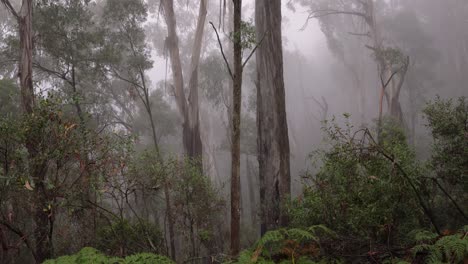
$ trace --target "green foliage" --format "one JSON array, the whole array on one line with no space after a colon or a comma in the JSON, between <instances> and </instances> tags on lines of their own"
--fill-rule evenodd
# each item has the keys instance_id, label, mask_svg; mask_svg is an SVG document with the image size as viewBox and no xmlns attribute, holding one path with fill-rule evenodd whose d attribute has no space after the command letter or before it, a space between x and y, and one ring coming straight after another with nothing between
<instances>
[{"instance_id":1,"label":"green foliage","mask_svg":"<svg viewBox=\"0 0 468 264\"><path fill-rule=\"evenodd\" d=\"M54 219L53 238L56 242L55 252L69 252L73 246L81 247L90 241L85 241L88 233L92 226L87 224L93 220L85 217L85 209L90 205L86 202L94 188L98 189L103 179L110 175L109 170L112 165L109 161L118 156L118 150L121 140L112 140L105 135L100 135L90 130L75 117L67 114L64 110L67 104L61 99L50 94L46 99L37 98L37 105L31 114L23 114L16 117L0 117L0 211L7 212L12 216L16 225L25 233L33 232L35 225L33 215L38 212L37 206L48 217ZM77 219L84 224L82 228L78 228ZM10 221L8 217L4 214L1 221ZM44 196L43 200L37 200L38 193ZM79 235L74 233L76 229L79 229ZM13 200L16 206L10 205ZM76 237L72 241L68 237ZM40 175L37 168L41 168Z\"/></svg>"},{"instance_id":2,"label":"green foliage","mask_svg":"<svg viewBox=\"0 0 468 264\"><path fill-rule=\"evenodd\" d=\"M216 248L215 234L219 231L215 228L221 223L221 217L224 206L224 202L217 191L213 186L209 178L202 172L201 168L200 161L186 157L182 160L174 158L167 161L168 168L165 170L171 172L170 179L172 188L171 189L176 217L176 225L189 242L186 245L193 257L197 254L196 249L199 244L203 245L208 248Z\"/></svg>"},{"instance_id":3,"label":"green foliage","mask_svg":"<svg viewBox=\"0 0 468 264\"><path fill-rule=\"evenodd\" d=\"M147 253L142 253L129 256L124 259L112 257L108 257L97 250L89 247L85 247L77 253L73 255L67 256L63 256L53 260L48 260L43 263L46 264L91 264L89 263L98 264L170 264L175 263L166 257L158 255Z\"/></svg>"},{"instance_id":4,"label":"green foliage","mask_svg":"<svg viewBox=\"0 0 468 264\"><path fill-rule=\"evenodd\" d=\"M468 208L468 180L468 103L465 97L462 97L457 100L442 100L439 96L433 101L429 102L424 110L424 116L427 121L426 127L430 130L433 137L432 154L428 163L433 181L434 194L433 203L438 216L439 221L443 228L454 229L458 228L461 224L466 224ZM455 201L456 205L452 202L451 206L446 206L447 202L451 200Z\"/></svg>"},{"instance_id":5,"label":"green foliage","mask_svg":"<svg viewBox=\"0 0 468 264\"><path fill-rule=\"evenodd\" d=\"M321 244L322 242L335 236L334 232L322 225L316 225L305 229L295 228L286 229L284 228L267 232L256 244L254 248L255 249L243 251L240 255L236 263L296 263L301 264L318 263L314 261L319 261L323 260L321 254Z\"/></svg>"},{"instance_id":6,"label":"green foliage","mask_svg":"<svg viewBox=\"0 0 468 264\"><path fill-rule=\"evenodd\" d=\"M20 111L19 90L14 81L9 79L0 79L0 117L8 115L16 115Z\"/></svg>"},{"instance_id":7,"label":"green foliage","mask_svg":"<svg viewBox=\"0 0 468 264\"><path fill-rule=\"evenodd\" d=\"M468 176L468 111L468 103L465 97L459 98L457 102L450 100L443 100L438 97L432 102L429 102L424 111L425 116L427 120L427 127L431 130L434 141L433 147L432 164L439 178L452 184L452 185L461 184L464 189L468 189L468 183L466 179Z\"/></svg>"},{"instance_id":8,"label":"green foliage","mask_svg":"<svg viewBox=\"0 0 468 264\"><path fill-rule=\"evenodd\" d=\"M392 67L400 67L405 64L407 60L407 56L405 56L401 50L397 48L386 47L382 47L384 48L378 50L374 50L374 55L376 60L379 62L383 61Z\"/></svg>"},{"instance_id":9,"label":"green foliage","mask_svg":"<svg viewBox=\"0 0 468 264\"><path fill-rule=\"evenodd\" d=\"M124 261L125 264L157 264L155 263L162 264L173 264L174 262L168 258L164 256L157 255L148 253L139 253L141 254L130 255L132 256L127 256Z\"/></svg>"},{"instance_id":10,"label":"green foliage","mask_svg":"<svg viewBox=\"0 0 468 264\"><path fill-rule=\"evenodd\" d=\"M255 28L251 22L241 21L241 27L240 32L231 32L229 36L232 42L235 42L237 38L238 40L240 37L242 49L252 49L256 42L256 33Z\"/></svg>"},{"instance_id":11,"label":"green foliage","mask_svg":"<svg viewBox=\"0 0 468 264\"><path fill-rule=\"evenodd\" d=\"M149 99L151 103L151 109L153 117L153 121L156 125L157 136L161 138L176 134L178 127L179 129L180 119L179 114L175 110L171 108L170 104L164 99L163 89L158 89L153 91L150 95ZM135 118L133 127L134 127L136 133L144 135L151 135L151 129L148 121L148 117L147 110L143 104L139 104L138 110L138 114Z\"/></svg>"},{"instance_id":12,"label":"green foliage","mask_svg":"<svg viewBox=\"0 0 468 264\"><path fill-rule=\"evenodd\" d=\"M402 241L391 241L396 238L404 238L406 233L418 226L418 222L422 215L416 196L410 185L410 181L418 182L422 169L415 159L415 155L406 144L404 136L400 128L388 121L383 125L379 143L374 140L371 132L366 129L356 129L347 122L344 129L333 121L326 123L324 129L330 146L324 151L317 151L313 155L323 163L316 176L306 175L306 179L311 183L306 189L303 196L296 200L291 208L292 221L293 225L301 227L319 224L324 224L341 235L348 237L357 237L383 243L388 239L393 243L398 243ZM395 163L405 171L406 175L401 172ZM393 161L384 155L394 157ZM400 201L405 201L404 206Z\"/></svg>"},{"instance_id":13,"label":"green foliage","mask_svg":"<svg viewBox=\"0 0 468 264\"><path fill-rule=\"evenodd\" d=\"M414 255L423 253L428 255L425 258L428 263L461 263L468 255L468 238L466 238L466 234L455 234L457 235L445 236L438 240L435 244L431 245L424 244L413 247L413 251Z\"/></svg>"},{"instance_id":14,"label":"green foliage","mask_svg":"<svg viewBox=\"0 0 468 264\"><path fill-rule=\"evenodd\" d=\"M411 250L411 256L407 259L413 259L421 261L424 263L462 263L468 256L468 233L465 226L465 228L453 234L447 234L442 236L426 231L419 231L414 233L414 239L417 243Z\"/></svg>"},{"instance_id":15,"label":"green foliage","mask_svg":"<svg viewBox=\"0 0 468 264\"><path fill-rule=\"evenodd\" d=\"M163 240L162 233L156 225L147 222L139 221L132 223L127 220L122 220L110 225L103 224L97 231L96 243L96 247L107 254L114 255L128 255L143 252L157 252L155 253L163 252Z\"/></svg>"},{"instance_id":16,"label":"green foliage","mask_svg":"<svg viewBox=\"0 0 468 264\"><path fill-rule=\"evenodd\" d=\"M430 231L417 231L431 228L430 222L440 227L453 228L463 223L467 204L466 187L467 150L466 129L468 113L464 97L460 99L457 104L437 98L434 102L429 103L425 111L434 139L433 154L429 167L417 160L414 152L407 144L403 130L389 119L382 122L378 140L369 129L355 129L347 120L342 127L333 120L325 123L324 129L328 145L326 149L317 151L312 155L321 166L316 175L307 174L304 178L308 184L303 195L294 201L290 208L292 226L302 228L312 225L323 224L335 231L337 235L333 242L322 244L323 248L331 247L330 253L336 257L343 254L351 256L372 256L380 259L385 263L397 263L386 253L388 248L411 247L416 244L412 251L415 254L400 261L414 260L423 258L430 263L458 263L466 257L466 233L441 236ZM372 246L363 248L360 244L367 244ZM443 234L451 234L450 230L445 230ZM436 217L431 215L431 211L436 213Z\"/></svg>"}]
</instances>

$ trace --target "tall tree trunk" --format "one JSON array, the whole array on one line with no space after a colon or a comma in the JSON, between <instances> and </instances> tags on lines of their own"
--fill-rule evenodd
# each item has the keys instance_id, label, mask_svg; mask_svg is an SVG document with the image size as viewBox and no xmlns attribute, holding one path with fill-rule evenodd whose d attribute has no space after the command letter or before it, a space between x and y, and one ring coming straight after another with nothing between
<instances>
[{"instance_id":1,"label":"tall tree trunk","mask_svg":"<svg viewBox=\"0 0 468 264\"><path fill-rule=\"evenodd\" d=\"M34 225L35 223L34 234L35 246L34 250L35 262L41 263L52 255L52 218L47 210L43 210L48 207L48 202L45 185L45 181L47 170L47 162L37 160L38 151L36 144L36 137L42 136L35 134L29 134L26 140L26 146L28 153L30 164L31 175L35 182L34 197L35 195L34 214ZM24 112L29 115L33 113L35 105L34 91L32 77L33 32L32 25L33 0L23 0L19 14L14 14L17 18L19 26L20 46L19 76L22 104Z\"/></svg>"},{"instance_id":2,"label":"tall tree trunk","mask_svg":"<svg viewBox=\"0 0 468 264\"><path fill-rule=\"evenodd\" d=\"M188 118L189 122L186 129L184 125L184 133L186 149L188 152L188 156L202 159L202 144L199 123L199 109L198 86L198 73L200 57L207 12L207 0L200 0L199 12L196 31L195 34L195 38L192 50L190 80L189 79ZM202 164L201 159L199 163Z\"/></svg>"},{"instance_id":3,"label":"tall tree trunk","mask_svg":"<svg viewBox=\"0 0 468 264\"><path fill-rule=\"evenodd\" d=\"M28 114L32 113L35 104L32 77L32 64L33 42L32 20L33 4L33 0L23 0L21 9L18 18L20 41L20 52L21 52L19 64L19 75L21 94L23 110Z\"/></svg>"},{"instance_id":4,"label":"tall tree trunk","mask_svg":"<svg viewBox=\"0 0 468 264\"><path fill-rule=\"evenodd\" d=\"M174 10L174 5L173 0L163 0L163 7L165 14L165 18L168 31L168 35L166 44L169 50L174 86L174 90L177 106L183 119L183 143L185 154L191 158L197 159L199 166L202 167L202 155L203 153L200 129L198 89L198 70L206 18L207 12L207 0L200 0L199 12L194 42L192 50L189 87L189 96L187 101L184 89L184 80L177 33L176 30L177 25ZM167 179L164 188L169 226L171 255L174 260L176 259L174 240L174 235L173 218L170 200L170 194Z\"/></svg>"},{"instance_id":5,"label":"tall tree trunk","mask_svg":"<svg viewBox=\"0 0 468 264\"><path fill-rule=\"evenodd\" d=\"M287 215L281 205L290 197L290 166L288 130L286 117L285 94L283 74L282 38L281 27L281 1L256 0L255 17L257 40L266 35L256 54L258 79L257 94L258 163L259 161L260 190L262 210L261 221L261 233L287 225L288 221Z\"/></svg>"},{"instance_id":6,"label":"tall tree trunk","mask_svg":"<svg viewBox=\"0 0 468 264\"><path fill-rule=\"evenodd\" d=\"M183 143L185 154L190 157L198 159L202 165L202 144L200 132L199 117L198 86L198 69L200 57L207 12L207 0L200 0L199 12L193 47L192 51L189 86L189 96L187 100L184 89L184 80L177 34L176 29L177 25L174 10L173 0L163 0L163 7L165 14L165 18L168 29L167 45L170 57L174 84L174 90L177 106L183 119Z\"/></svg>"},{"instance_id":7,"label":"tall tree trunk","mask_svg":"<svg viewBox=\"0 0 468 264\"><path fill-rule=\"evenodd\" d=\"M231 255L234 256L238 255L240 248L240 133L241 111L242 85L242 55L241 32L241 16L242 0L233 0L234 10L234 19L233 60L234 64L233 81L232 121L231 148Z\"/></svg>"}]
</instances>

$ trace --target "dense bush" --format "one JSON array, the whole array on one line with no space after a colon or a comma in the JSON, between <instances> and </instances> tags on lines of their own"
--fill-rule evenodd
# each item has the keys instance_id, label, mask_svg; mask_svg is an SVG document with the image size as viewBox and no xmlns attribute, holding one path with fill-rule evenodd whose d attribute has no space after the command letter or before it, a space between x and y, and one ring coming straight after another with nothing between
<instances>
[{"instance_id":1,"label":"dense bush","mask_svg":"<svg viewBox=\"0 0 468 264\"><path fill-rule=\"evenodd\" d=\"M225 263L238 264L271 264L275 263L294 264L357 263L376 263L395 264L424 263L436 264L445 263L465 263L468 256L468 226L452 234L445 234L440 236L429 231L419 230L415 230L408 235L411 237L411 246L394 250L390 255L386 255L381 252L371 251L364 255L359 259L351 259L345 255L339 256L327 250L327 245L342 243L341 238L337 237L334 232L323 226L314 226L306 229L283 229L267 232L256 244L251 250L247 250L242 252L236 261L230 261Z\"/></svg>"},{"instance_id":2,"label":"dense bush","mask_svg":"<svg viewBox=\"0 0 468 264\"><path fill-rule=\"evenodd\" d=\"M123 220L110 224L104 224L97 230L96 243L96 247L107 254L117 256L124 256L144 252L155 252L159 253L164 252L163 247L163 236L157 225L156 225L142 221L135 221L135 223L130 222L127 220Z\"/></svg>"},{"instance_id":3,"label":"dense bush","mask_svg":"<svg viewBox=\"0 0 468 264\"><path fill-rule=\"evenodd\" d=\"M129 256L125 258L108 257L97 250L93 248L85 247L77 253L73 255L67 256L63 256L53 260L48 260L43 264L86 264L90 263L97 264L157 264L171 264L175 263L166 257L158 255L147 253L142 253Z\"/></svg>"},{"instance_id":4,"label":"dense bush","mask_svg":"<svg viewBox=\"0 0 468 264\"><path fill-rule=\"evenodd\" d=\"M425 117L427 121L427 127L431 132L433 139L431 157L429 161L429 165L431 173L429 175L432 182L432 195L430 202L434 206L438 221L442 229L455 229L461 225L468 223L468 217L466 212L468 212L468 155L468 103L466 98L462 97L457 100L443 100L437 97L434 101L430 102L424 110Z\"/></svg>"},{"instance_id":5,"label":"dense bush","mask_svg":"<svg viewBox=\"0 0 468 264\"><path fill-rule=\"evenodd\" d=\"M324 129L328 138L329 145L327 149L318 151L314 155L322 164L317 174L313 176L307 175L308 184L303 195L294 201L291 207L292 226L305 228L312 225L323 224L335 231L343 240L339 246L344 254L354 254L359 255L364 252L380 250L380 247L395 247L403 245L409 240L407 233L416 228L430 228L431 213L425 211L427 206L421 197L425 191L424 179L420 176L425 174L424 167L415 159L415 154L407 144L403 131L390 121L385 121L378 139L376 134L367 129L355 129L348 122L343 129L334 122L327 123Z\"/></svg>"},{"instance_id":6,"label":"dense bush","mask_svg":"<svg viewBox=\"0 0 468 264\"><path fill-rule=\"evenodd\" d=\"M235 263L465 263L468 256L468 227L455 231L468 222L466 215L468 200L467 191L468 157L468 105L465 98L460 98L457 103L437 98L434 102L430 102L424 111L428 127L434 138L430 160L424 161L418 160L416 154L408 144L403 129L391 120L383 120L375 130L352 127L346 114L344 126L340 126L335 119L324 123L327 147L312 153L313 160L319 165L318 173L306 173L304 193L292 202L289 208L291 222L289 229L280 229L266 233L253 248L242 253Z\"/></svg>"}]
</instances>

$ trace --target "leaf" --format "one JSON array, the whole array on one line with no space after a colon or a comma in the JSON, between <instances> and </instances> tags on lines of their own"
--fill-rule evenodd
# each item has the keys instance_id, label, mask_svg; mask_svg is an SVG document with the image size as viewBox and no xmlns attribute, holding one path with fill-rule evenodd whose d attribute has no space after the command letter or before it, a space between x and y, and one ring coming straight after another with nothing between
<instances>
[{"instance_id":1,"label":"leaf","mask_svg":"<svg viewBox=\"0 0 468 264\"><path fill-rule=\"evenodd\" d=\"M31 191L33 191L33 187L30 185L29 181L26 181L24 187L25 185L25 188Z\"/></svg>"}]
</instances>

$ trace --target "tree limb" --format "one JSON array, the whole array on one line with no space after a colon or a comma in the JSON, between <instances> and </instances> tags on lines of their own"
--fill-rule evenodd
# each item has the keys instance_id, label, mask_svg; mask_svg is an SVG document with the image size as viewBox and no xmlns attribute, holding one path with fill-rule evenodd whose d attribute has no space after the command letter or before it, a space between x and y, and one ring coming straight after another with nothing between
<instances>
[{"instance_id":1,"label":"tree limb","mask_svg":"<svg viewBox=\"0 0 468 264\"><path fill-rule=\"evenodd\" d=\"M20 230L5 221L0 219L0 224L4 226L9 230L17 235L23 240L26 245L28 249L30 249L32 256L33 254L34 259L37 259L37 256L29 241L28 237L29 236L25 234ZM3 0L2 1L3 3Z\"/></svg>"},{"instance_id":2,"label":"tree limb","mask_svg":"<svg viewBox=\"0 0 468 264\"><path fill-rule=\"evenodd\" d=\"M262 37L260 41L260 42L257 43L257 44L251 52L245 61L242 65L242 67L243 69L253 55L258 48L262 43L266 36L268 32L265 32Z\"/></svg>"},{"instance_id":3,"label":"tree limb","mask_svg":"<svg viewBox=\"0 0 468 264\"><path fill-rule=\"evenodd\" d=\"M10 13L17 19L19 19L20 18L18 14L11 4L9 0L0 0L5 6Z\"/></svg>"},{"instance_id":4,"label":"tree limb","mask_svg":"<svg viewBox=\"0 0 468 264\"><path fill-rule=\"evenodd\" d=\"M310 20L314 18L319 18L331 15L340 14L348 15L357 16L364 18L366 20L370 19L369 18L365 13L354 11L337 10L333 9L324 9L322 10L318 10L310 11L305 23L304 24L300 30L304 30L307 26L309 21Z\"/></svg>"},{"instance_id":5,"label":"tree limb","mask_svg":"<svg viewBox=\"0 0 468 264\"><path fill-rule=\"evenodd\" d=\"M234 76L231 69L228 61L223 50L223 47L218 33L214 25L210 20L209 24L210 23L214 30L216 34L220 49L222 55L227 67L230 76L234 81Z\"/></svg>"}]
</instances>

